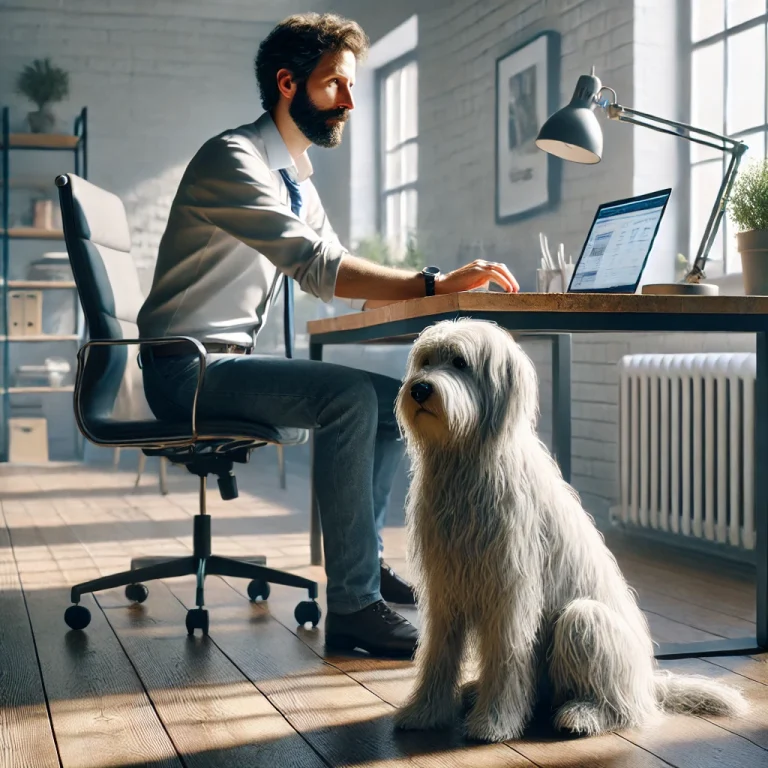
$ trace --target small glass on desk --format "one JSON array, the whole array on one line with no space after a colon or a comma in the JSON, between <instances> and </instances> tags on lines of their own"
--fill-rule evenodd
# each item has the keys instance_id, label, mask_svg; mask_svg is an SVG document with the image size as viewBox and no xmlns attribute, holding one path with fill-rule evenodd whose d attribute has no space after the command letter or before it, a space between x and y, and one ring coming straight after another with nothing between
<instances>
[{"instance_id":1,"label":"small glass on desk","mask_svg":"<svg viewBox=\"0 0 768 768\"><path fill-rule=\"evenodd\" d=\"M574 270L574 264L568 263L561 269L537 269L536 274L536 291L540 293L563 293L567 292Z\"/></svg>"}]
</instances>

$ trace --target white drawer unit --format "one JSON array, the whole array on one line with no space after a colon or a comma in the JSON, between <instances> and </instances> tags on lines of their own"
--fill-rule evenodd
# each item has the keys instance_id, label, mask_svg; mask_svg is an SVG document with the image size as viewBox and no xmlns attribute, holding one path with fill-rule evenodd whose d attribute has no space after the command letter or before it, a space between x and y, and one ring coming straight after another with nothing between
<instances>
[{"instance_id":1,"label":"white drawer unit","mask_svg":"<svg viewBox=\"0 0 768 768\"><path fill-rule=\"evenodd\" d=\"M23 464L38 464L48 462L48 443L47 422L46 418L35 418L13 417L9 421L9 462Z\"/></svg>"}]
</instances>

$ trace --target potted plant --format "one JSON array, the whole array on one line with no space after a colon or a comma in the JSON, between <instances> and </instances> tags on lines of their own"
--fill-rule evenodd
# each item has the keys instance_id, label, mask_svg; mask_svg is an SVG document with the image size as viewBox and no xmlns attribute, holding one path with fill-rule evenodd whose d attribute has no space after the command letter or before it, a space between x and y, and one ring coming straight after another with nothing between
<instances>
[{"instance_id":1,"label":"potted plant","mask_svg":"<svg viewBox=\"0 0 768 768\"><path fill-rule=\"evenodd\" d=\"M681 253L677 253L674 266L675 270L675 282L682 282L690 270L690 265L687 257Z\"/></svg>"},{"instance_id":2,"label":"potted plant","mask_svg":"<svg viewBox=\"0 0 768 768\"><path fill-rule=\"evenodd\" d=\"M19 75L16 84L16 93L24 96L39 107L36 112L29 112L27 116L30 130L34 133L47 133L53 130L56 120L55 115L49 110L49 105L63 100L69 94L69 76L67 72L51 64L50 59L41 60L37 59L25 67Z\"/></svg>"},{"instance_id":3,"label":"potted plant","mask_svg":"<svg viewBox=\"0 0 768 768\"><path fill-rule=\"evenodd\" d=\"M392 248L380 234L360 239L355 245L353 251L357 256L387 266L406 267L419 270L426 266L425 255L417 244L416 236L412 234L408 236L404 252L399 257L394 254Z\"/></svg>"},{"instance_id":4,"label":"potted plant","mask_svg":"<svg viewBox=\"0 0 768 768\"><path fill-rule=\"evenodd\" d=\"M730 217L738 229L737 236L738 250L741 256L744 291L746 295L768 295L768 159L749 163L739 174L734 184L729 201Z\"/></svg>"}]
</instances>

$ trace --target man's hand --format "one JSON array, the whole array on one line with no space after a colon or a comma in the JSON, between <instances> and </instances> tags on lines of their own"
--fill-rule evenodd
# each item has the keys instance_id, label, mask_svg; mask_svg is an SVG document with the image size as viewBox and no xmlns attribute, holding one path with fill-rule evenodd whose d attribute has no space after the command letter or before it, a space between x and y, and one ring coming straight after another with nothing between
<instances>
[{"instance_id":1,"label":"man's hand","mask_svg":"<svg viewBox=\"0 0 768 768\"><path fill-rule=\"evenodd\" d=\"M346 253L339 266L334 294L341 298L368 299L367 308L425 296L425 279L420 273L384 266ZM445 294L485 287L492 282L498 285L506 292L517 292L520 286L504 264L478 260L437 278L435 285L436 294Z\"/></svg>"},{"instance_id":2,"label":"man's hand","mask_svg":"<svg viewBox=\"0 0 768 768\"><path fill-rule=\"evenodd\" d=\"M477 260L449 273L440 276L435 282L435 292L439 295L472 290L478 288L485 288L492 282L499 286L506 292L519 292L519 285L514 277L504 264ZM364 306L364 310L370 310L396 303L403 300L368 300Z\"/></svg>"},{"instance_id":3,"label":"man's hand","mask_svg":"<svg viewBox=\"0 0 768 768\"><path fill-rule=\"evenodd\" d=\"M472 290L483 287L487 287L491 282L499 286L506 292L519 292L519 285L505 264L478 260L473 262L441 276L436 280L435 289L436 294L446 294Z\"/></svg>"}]
</instances>

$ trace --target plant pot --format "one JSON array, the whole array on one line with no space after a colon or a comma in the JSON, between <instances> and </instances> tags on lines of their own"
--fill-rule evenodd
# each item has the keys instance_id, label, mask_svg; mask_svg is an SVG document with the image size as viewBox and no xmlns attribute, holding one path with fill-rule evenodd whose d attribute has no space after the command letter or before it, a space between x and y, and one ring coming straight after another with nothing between
<instances>
[{"instance_id":1,"label":"plant pot","mask_svg":"<svg viewBox=\"0 0 768 768\"><path fill-rule=\"evenodd\" d=\"M744 288L745 295L768 295L768 231L762 230L752 230L737 234L738 250L741 256Z\"/></svg>"},{"instance_id":2,"label":"plant pot","mask_svg":"<svg viewBox=\"0 0 768 768\"><path fill-rule=\"evenodd\" d=\"M56 120L55 115L46 107L37 111L28 113L27 118L31 133L51 133L54 128Z\"/></svg>"}]
</instances>

